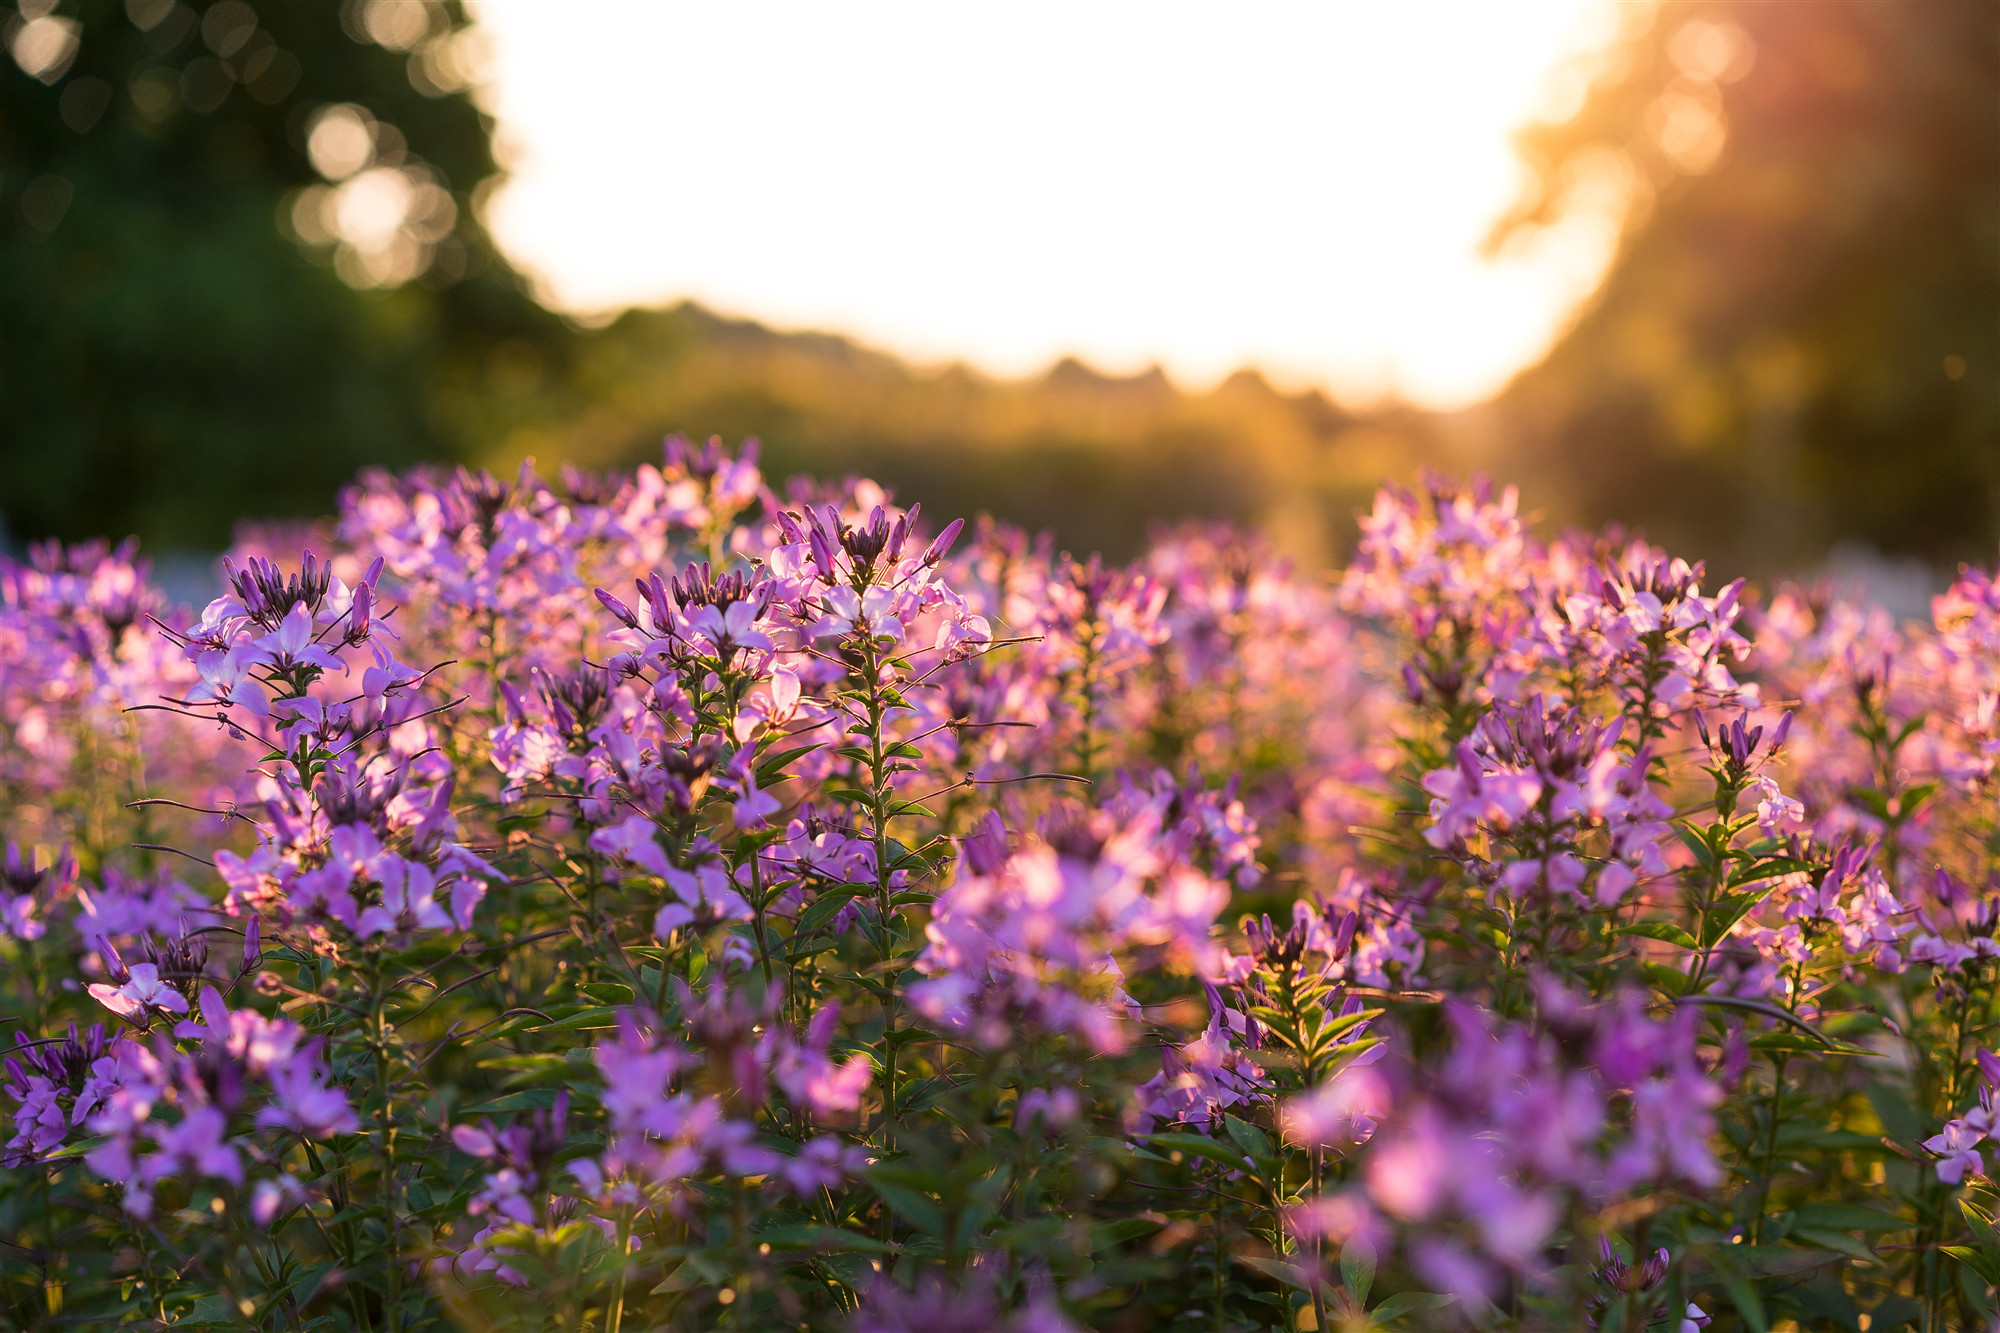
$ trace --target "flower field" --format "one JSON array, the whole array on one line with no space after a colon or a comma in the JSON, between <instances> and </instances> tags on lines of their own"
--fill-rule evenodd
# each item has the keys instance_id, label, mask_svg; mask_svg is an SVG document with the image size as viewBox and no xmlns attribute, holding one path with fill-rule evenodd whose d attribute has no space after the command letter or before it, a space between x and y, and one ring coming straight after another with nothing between
<instances>
[{"instance_id":1,"label":"flower field","mask_svg":"<svg viewBox=\"0 0 2000 1333\"><path fill-rule=\"evenodd\" d=\"M1992 1330L2000 1265L1993 1176L2000 897L2000 583L1968 569L1921 627L1811 588L1751 592L1620 533L1535 535L1507 493L1437 481L1379 495L1352 565L1333 579L1292 571L1254 538L1213 528L1166 531L1129 567L1076 559L1023 532L901 509L869 481L766 483L753 454L669 440L663 463L621 475L364 474L329 532L255 535L230 556L225 594L201 612L168 607L128 548L45 546L0 572L0 1107L0 1324L8 1328L750 1330L1712 1329Z\"/></svg>"}]
</instances>

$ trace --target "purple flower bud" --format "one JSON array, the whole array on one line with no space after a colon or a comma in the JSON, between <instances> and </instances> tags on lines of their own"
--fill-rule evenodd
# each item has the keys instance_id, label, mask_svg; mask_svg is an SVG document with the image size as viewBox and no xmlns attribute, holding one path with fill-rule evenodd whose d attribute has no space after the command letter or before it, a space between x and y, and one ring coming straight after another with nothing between
<instances>
[{"instance_id":1,"label":"purple flower bud","mask_svg":"<svg viewBox=\"0 0 2000 1333\"><path fill-rule=\"evenodd\" d=\"M1423 696L1423 691L1421 678L1415 667L1405 663L1401 669L1407 699L1412 705L1421 704Z\"/></svg>"},{"instance_id":2,"label":"purple flower bud","mask_svg":"<svg viewBox=\"0 0 2000 1333\"><path fill-rule=\"evenodd\" d=\"M370 584L364 582L354 590L348 631L346 637L350 644L359 643L367 638L369 633L372 592Z\"/></svg>"},{"instance_id":3,"label":"purple flower bud","mask_svg":"<svg viewBox=\"0 0 2000 1333\"><path fill-rule=\"evenodd\" d=\"M1352 945L1358 929L1359 917L1357 911L1349 910L1341 920L1336 930L1332 952L1335 958L1345 957Z\"/></svg>"},{"instance_id":4,"label":"purple flower bud","mask_svg":"<svg viewBox=\"0 0 2000 1333\"><path fill-rule=\"evenodd\" d=\"M627 605L603 589L596 589L595 595L602 605L627 627L637 628L638 624L636 616Z\"/></svg>"},{"instance_id":5,"label":"purple flower bud","mask_svg":"<svg viewBox=\"0 0 2000 1333\"><path fill-rule=\"evenodd\" d=\"M1794 714L1791 710L1787 710L1780 720L1775 729L1770 745L1770 753L1774 756L1778 753L1788 737L1794 718Z\"/></svg>"},{"instance_id":6,"label":"purple flower bud","mask_svg":"<svg viewBox=\"0 0 2000 1333\"><path fill-rule=\"evenodd\" d=\"M934 564L943 559L964 527L964 519L953 519L933 541L926 550L922 561L927 565Z\"/></svg>"},{"instance_id":7,"label":"purple flower bud","mask_svg":"<svg viewBox=\"0 0 2000 1333\"><path fill-rule=\"evenodd\" d=\"M1942 866L1937 866L1934 875L1934 893L1940 904L1947 909L1954 908L1960 896L1959 888L1955 880Z\"/></svg>"},{"instance_id":8,"label":"purple flower bud","mask_svg":"<svg viewBox=\"0 0 2000 1333\"><path fill-rule=\"evenodd\" d=\"M654 572L643 580L635 580L635 587L652 612L656 629L663 629L673 622L674 609L665 584L658 572Z\"/></svg>"},{"instance_id":9,"label":"purple flower bud","mask_svg":"<svg viewBox=\"0 0 2000 1333\"><path fill-rule=\"evenodd\" d=\"M820 527L815 523L809 537L810 555L822 581L831 584L837 581L834 558L830 541Z\"/></svg>"},{"instance_id":10,"label":"purple flower bud","mask_svg":"<svg viewBox=\"0 0 2000 1333\"><path fill-rule=\"evenodd\" d=\"M251 917L245 930L243 958L246 965L254 964L261 955L260 918Z\"/></svg>"}]
</instances>

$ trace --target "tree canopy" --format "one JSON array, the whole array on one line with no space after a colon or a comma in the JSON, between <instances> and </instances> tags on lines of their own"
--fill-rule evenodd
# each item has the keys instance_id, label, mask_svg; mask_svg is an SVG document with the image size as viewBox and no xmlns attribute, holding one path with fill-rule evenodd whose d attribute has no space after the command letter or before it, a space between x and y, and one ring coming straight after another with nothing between
<instances>
[{"instance_id":1,"label":"tree canopy","mask_svg":"<svg viewBox=\"0 0 2000 1333\"><path fill-rule=\"evenodd\" d=\"M1524 373L1496 405L1511 441L1503 456L1562 514L1592 523L1614 515L1641 519L1662 538L1753 569L1794 566L1841 540L1938 561L1990 557L2000 532L2000 5L1984 0L1888 5L1852 0L1783 4L1706 0L1629 11L1633 29L1609 53L1575 116L1526 131L1520 143L1533 183L1496 243L1563 215L1612 184L1633 199L1622 251L1601 291L1546 361Z\"/></svg>"},{"instance_id":2,"label":"tree canopy","mask_svg":"<svg viewBox=\"0 0 2000 1333\"><path fill-rule=\"evenodd\" d=\"M565 345L562 323L533 303L479 228L471 201L496 175L488 122L465 93L465 15L434 0L350 0L346 5L219 0L198 10L179 0L25 0L3 34L13 59L0 62L0 510L18 536L138 532L150 542L216 547L237 515L326 511L336 486L363 464L455 455L462 439L448 396L500 342L526 339L557 356Z\"/></svg>"}]
</instances>

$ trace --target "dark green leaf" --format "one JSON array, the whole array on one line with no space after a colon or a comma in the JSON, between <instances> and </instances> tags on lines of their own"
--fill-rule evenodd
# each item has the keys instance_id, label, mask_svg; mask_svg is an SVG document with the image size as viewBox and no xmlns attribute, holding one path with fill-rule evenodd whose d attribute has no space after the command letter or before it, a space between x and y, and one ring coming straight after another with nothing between
<instances>
[{"instance_id":1,"label":"dark green leaf","mask_svg":"<svg viewBox=\"0 0 2000 1333\"><path fill-rule=\"evenodd\" d=\"M1373 1282L1377 1264L1377 1256L1372 1246L1358 1236L1348 1240L1342 1247L1339 1258L1342 1283L1355 1302L1365 1307Z\"/></svg>"},{"instance_id":2,"label":"dark green leaf","mask_svg":"<svg viewBox=\"0 0 2000 1333\"><path fill-rule=\"evenodd\" d=\"M1168 1132L1140 1136L1157 1146L1205 1159L1234 1171L1245 1171L1253 1169L1240 1149L1200 1135Z\"/></svg>"},{"instance_id":3,"label":"dark green leaf","mask_svg":"<svg viewBox=\"0 0 2000 1333\"><path fill-rule=\"evenodd\" d=\"M1405 1293L1389 1297L1369 1313L1377 1322L1387 1322L1415 1312L1442 1309L1456 1302L1456 1297L1444 1294L1428 1293Z\"/></svg>"},{"instance_id":4,"label":"dark green leaf","mask_svg":"<svg viewBox=\"0 0 2000 1333\"><path fill-rule=\"evenodd\" d=\"M1670 922L1648 921L1622 927L1615 933L1622 935L1643 937L1670 943L1687 950L1697 950L1702 946L1681 927Z\"/></svg>"},{"instance_id":5,"label":"dark green leaf","mask_svg":"<svg viewBox=\"0 0 2000 1333\"><path fill-rule=\"evenodd\" d=\"M822 890L816 901L804 909L799 916L794 939L807 937L816 933L857 895L858 890L852 886L840 886Z\"/></svg>"},{"instance_id":6,"label":"dark green leaf","mask_svg":"<svg viewBox=\"0 0 2000 1333\"><path fill-rule=\"evenodd\" d=\"M1305 1272L1296 1265L1276 1259L1241 1254L1232 1256L1236 1262L1262 1273L1280 1282L1303 1291L1311 1291L1311 1285Z\"/></svg>"}]
</instances>

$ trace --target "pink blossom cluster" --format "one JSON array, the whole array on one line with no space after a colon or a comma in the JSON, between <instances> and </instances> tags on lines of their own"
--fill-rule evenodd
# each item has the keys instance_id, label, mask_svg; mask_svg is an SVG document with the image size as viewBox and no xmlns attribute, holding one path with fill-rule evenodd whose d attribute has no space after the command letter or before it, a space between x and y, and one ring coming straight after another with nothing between
<instances>
[{"instance_id":1,"label":"pink blossom cluster","mask_svg":"<svg viewBox=\"0 0 2000 1333\"><path fill-rule=\"evenodd\" d=\"M1448 1059L1418 1087L1400 1092L1362 1172L1366 1201L1394 1219L1423 1225L1411 1261L1435 1283L1469 1300L1498 1294L1502 1267L1531 1271L1545 1261L1546 1242L1574 1197L1593 1205L1640 1188L1714 1188L1724 1176L1710 1146L1723 1091L1696 1054L1692 1013L1668 1022L1651 1018L1632 992L1594 1006L1545 982L1541 1021L1533 1026L1500 1024L1468 1008L1447 1010L1454 1039Z\"/></svg>"},{"instance_id":2,"label":"pink blossom cluster","mask_svg":"<svg viewBox=\"0 0 2000 1333\"><path fill-rule=\"evenodd\" d=\"M1360 1326L1704 1328L1711 1321L1980 1326L2000 1271L1991 1174L2000 926L2000 592L1968 568L1918 626L1815 587L1761 594L1618 531L1539 537L1513 491L1434 479L1381 492L1337 578L1292 568L1262 540L1207 526L1165 530L1131 563L1082 558L991 520L939 523L868 481L766 483L754 453L679 441L633 471L368 473L311 545L251 532L223 564L224 589L199 615L167 609L129 548L44 546L0 576L0 1017L16 1022L0 1212L92 1240L103 1276L77 1318L170 1325L218 1308L273 1327L411 1328L449 1316L471 1326L973 1328Z\"/></svg>"}]
</instances>

